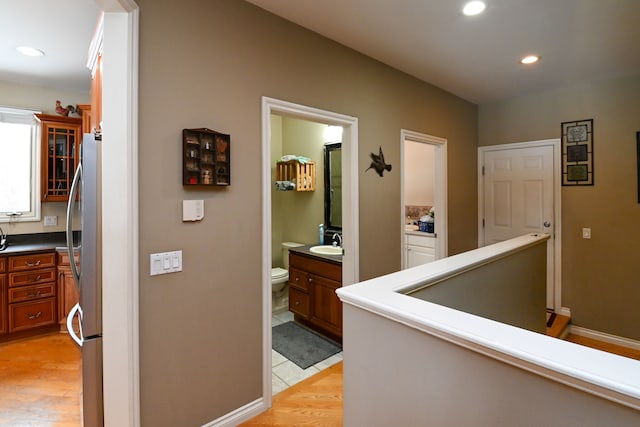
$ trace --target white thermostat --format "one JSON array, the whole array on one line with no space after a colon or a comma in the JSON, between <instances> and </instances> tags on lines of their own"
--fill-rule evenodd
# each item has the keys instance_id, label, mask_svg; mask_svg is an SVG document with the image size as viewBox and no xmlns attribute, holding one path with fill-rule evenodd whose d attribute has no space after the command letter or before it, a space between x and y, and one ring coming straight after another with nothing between
<instances>
[{"instance_id":1,"label":"white thermostat","mask_svg":"<svg viewBox=\"0 0 640 427\"><path fill-rule=\"evenodd\" d=\"M183 200L182 214L182 218L183 222L190 222L199 221L204 218L204 200Z\"/></svg>"}]
</instances>

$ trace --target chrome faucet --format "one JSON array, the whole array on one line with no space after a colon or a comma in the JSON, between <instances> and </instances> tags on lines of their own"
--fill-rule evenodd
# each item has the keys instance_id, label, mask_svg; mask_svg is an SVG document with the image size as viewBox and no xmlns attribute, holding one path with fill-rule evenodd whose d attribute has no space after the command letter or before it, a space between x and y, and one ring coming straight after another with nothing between
<instances>
[{"instance_id":1,"label":"chrome faucet","mask_svg":"<svg viewBox=\"0 0 640 427\"><path fill-rule=\"evenodd\" d=\"M340 234L338 233L334 233L332 237L333 242L333 246L338 246L338 242L339 242L339 246L342 247L342 238ZM337 237L338 241L337 243L336 239Z\"/></svg>"}]
</instances>

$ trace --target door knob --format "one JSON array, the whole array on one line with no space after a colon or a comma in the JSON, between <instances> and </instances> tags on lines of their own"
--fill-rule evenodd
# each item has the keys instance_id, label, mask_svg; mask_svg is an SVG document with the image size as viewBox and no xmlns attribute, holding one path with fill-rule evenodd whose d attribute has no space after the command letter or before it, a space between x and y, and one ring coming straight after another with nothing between
<instances>
[{"instance_id":1,"label":"door knob","mask_svg":"<svg viewBox=\"0 0 640 427\"><path fill-rule=\"evenodd\" d=\"M548 221L545 221L543 224L543 225L545 228L549 228L551 225L552 224Z\"/></svg>"}]
</instances>

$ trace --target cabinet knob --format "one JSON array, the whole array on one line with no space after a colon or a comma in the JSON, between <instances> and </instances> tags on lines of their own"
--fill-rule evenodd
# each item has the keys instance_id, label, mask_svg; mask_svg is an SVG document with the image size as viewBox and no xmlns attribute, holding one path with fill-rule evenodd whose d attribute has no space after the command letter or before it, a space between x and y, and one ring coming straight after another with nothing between
<instances>
[{"instance_id":1,"label":"cabinet knob","mask_svg":"<svg viewBox=\"0 0 640 427\"><path fill-rule=\"evenodd\" d=\"M295 277L295 281L298 282L299 282L300 277L299 279L299 277Z\"/></svg>"},{"instance_id":2,"label":"cabinet knob","mask_svg":"<svg viewBox=\"0 0 640 427\"><path fill-rule=\"evenodd\" d=\"M299 301L295 301L295 305L297 306L301 303Z\"/></svg>"},{"instance_id":3,"label":"cabinet knob","mask_svg":"<svg viewBox=\"0 0 640 427\"><path fill-rule=\"evenodd\" d=\"M308 282L310 283L314 281L313 280L310 276L310 278L308 278Z\"/></svg>"}]
</instances>

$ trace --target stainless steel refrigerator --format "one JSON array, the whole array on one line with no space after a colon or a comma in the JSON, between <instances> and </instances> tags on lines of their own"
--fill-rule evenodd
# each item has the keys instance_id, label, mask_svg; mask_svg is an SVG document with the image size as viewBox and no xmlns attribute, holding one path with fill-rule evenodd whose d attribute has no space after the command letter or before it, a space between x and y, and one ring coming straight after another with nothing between
<instances>
[{"instance_id":1,"label":"stainless steel refrigerator","mask_svg":"<svg viewBox=\"0 0 640 427\"><path fill-rule=\"evenodd\" d=\"M67 315L67 327L70 335L82 349L82 411L83 425L87 427L99 427L104 425L103 415L102 358L102 329L101 236L101 185L101 141L97 140L93 134L85 134L81 147L81 159L72 183L67 210L67 247L70 260L74 260L74 252L79 254L79 265L71 261L72 272L79 291L79 301ZM80 218L80 224L74 224L74 218ZM74 228L78 237L74 244ZM77 327L74 331L74 321L77 317Z\"/></svg>"}]
</instances>

